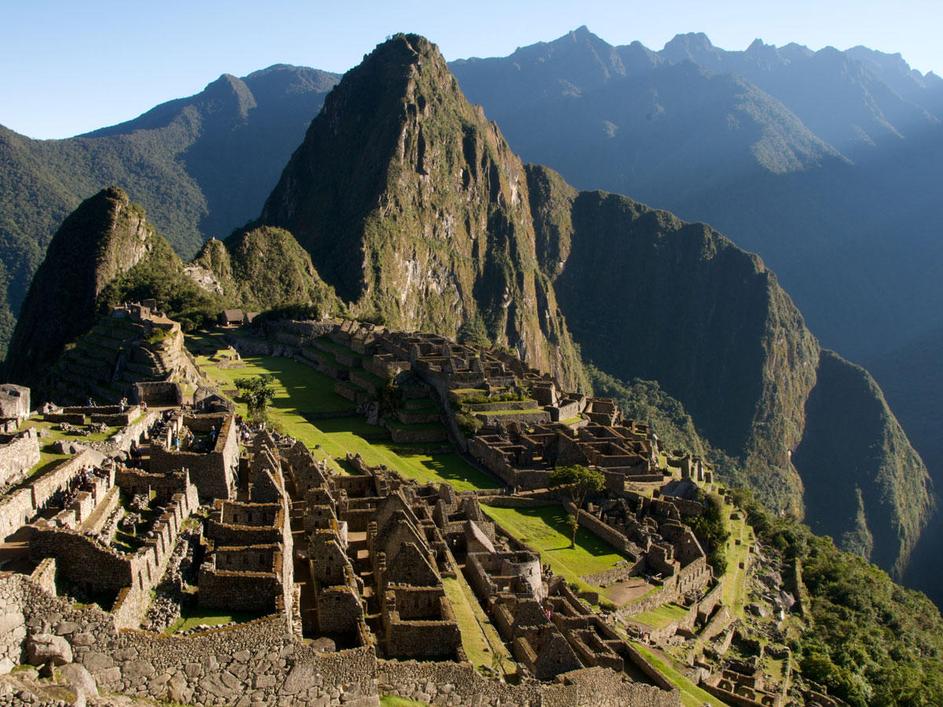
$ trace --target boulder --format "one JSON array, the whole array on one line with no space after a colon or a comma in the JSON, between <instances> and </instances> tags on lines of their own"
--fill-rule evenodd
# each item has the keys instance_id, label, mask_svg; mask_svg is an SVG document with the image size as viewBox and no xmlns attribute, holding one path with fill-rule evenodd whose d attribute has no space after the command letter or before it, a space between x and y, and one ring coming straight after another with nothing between
<instances>
[{"instance_id":1,"label":"boulder","mask_svg":"<svg viewBox=\"0 0 943 707\"><path fill-rule=\"evenodd\" d=\"M98 690L96 680L85 667L79 664L71 663L61 667L59 673L64 683L80 698L94 698L98 696Z\"/></svg>"},{"instance_id":2,"label":"boulder","mask_svg":"<svg viewBox=\"0 0 943 707\"><path fill-rule=\"evenodd\" d=\"M50 662L58 666L73 662L73 655L71 647L67 640L59 636L44 633L42 634L33 634L28 637L26 645L27 660L29 664L38 666Z\"/></svg>"}]
</instances>

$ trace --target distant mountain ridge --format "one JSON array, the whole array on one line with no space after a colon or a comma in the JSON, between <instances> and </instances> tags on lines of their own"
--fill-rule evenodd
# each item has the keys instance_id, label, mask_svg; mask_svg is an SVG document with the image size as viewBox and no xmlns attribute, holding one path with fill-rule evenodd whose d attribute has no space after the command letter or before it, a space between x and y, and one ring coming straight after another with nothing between
<instances>
[{"instance_id":1,"label":"distant mountain ridge","mask_svg":"<svg viewBox=\"0 0 943 707\"><path fill-rule=\"evenodd\" d=\"M506 58L457 60L450 64L469 100L482 104L525 160L550 165L576 186L624 193L688 219L708 222L768 261L804 311L813 329L829 346L868 361L894 348L894 342L919 336L943 304L943 289L932 274L943 259L939 225L943 220L943 78L910 70L901 57L856 47L843 53L829 47L816 52L794 44L779 48L756 41L744 52L717 49L704 34L678 35L657 53L637 43L615 48L583 27L558 39L522 48Z\"/></svg>"},{"instance_id":2,"label":"distant mountain ridge","mask_svg":"<svg viewBox=\"0 0 943 707\"><path fill-rule=\"evenodd\" d=\"M181 255L191 257L209 236L225 236L255 217L293 149L298 145L311 118L317 113L327 92L339 80L337 75L302 67L276 65L241 78L225 75L208 85L202 93L163 104L130 121L65 140L32 140L0 126L0 349L4 351L30 280L59 224L79 203L108 184L118 184L147 209L155 225Z\"/></svg>"}]
</instances>

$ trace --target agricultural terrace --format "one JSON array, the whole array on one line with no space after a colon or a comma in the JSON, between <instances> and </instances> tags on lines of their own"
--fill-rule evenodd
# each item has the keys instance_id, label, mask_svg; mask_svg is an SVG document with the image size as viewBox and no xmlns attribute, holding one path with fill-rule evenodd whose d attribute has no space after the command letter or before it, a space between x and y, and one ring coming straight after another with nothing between
<instances>
[{"instance_id":1,"label":"agricultural terrace","mask_svg":"<svg viewBox=\"0 0 943 707\"><path fill-rule=\"evenodd\" d=\"M275 428L302 441L320 458L328 458L338 471L344 471L340 462L349 453L359 453L368 465L385 465L406 477L421 482L448 483L458 490L472 490L497 487L498 482L469 464L457 453L440 451L440 444L433 450L422 444L392 444L386 429L366 423L356 412L352 403L334 392L334 380L307 365L289 358L266 356L254 356L231 360L214 354L225 349L225 343L218 336L205 336L198 339L193 347L199 367L228 397L237 400L236 379L266 374L273 375L277 395L269 408L269 419ZM245 405L237 402L239 413L246 414Z\"/></svg>"}]
</instances>

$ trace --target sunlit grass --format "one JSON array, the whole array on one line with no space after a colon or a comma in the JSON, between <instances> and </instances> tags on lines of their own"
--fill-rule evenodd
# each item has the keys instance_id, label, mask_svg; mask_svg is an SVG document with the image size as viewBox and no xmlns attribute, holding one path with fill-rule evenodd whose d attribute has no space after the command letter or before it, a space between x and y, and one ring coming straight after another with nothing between
<instances>
[{"instance_id":1,"label":"sunlit grass","mask_svg":"<svg viewBox=\"0 0 943 707\"><path fill-rule=\"evenodd\" d=\"M463 648L469 661L474 666L500 670L506 674L510 674L516 671L516 667L507 648L501 640L495 628L490 622L461 573L457 573L457 577L443 577L443 586L461 632Z\"/></svg>"},{"instance_id":2,"label":"sunlit grass","mask_svg":"<svg viewBox=\"0 0 943 707\"><path fill-rule=\"evenodd\" d=\"M482 505L483 511L509 533L541 554L542 562L548 564L555 573L584 590L603 591L600 587L594 586L581 579L585 576L603 572L610 569L625 558L609 545L583 527L578 530L575 547L570 548L570 534L566 512L562 506L554 505L531 508L502 508Z\"/></svg>"},{"instance_id":3,"label":"sunlit grass","mask_svg":"<svg viewBox=\"0 0 943 707\"><path fill-rule=\"evenodd\" d=\"M368 465L385 465L406 477L424 483L450 483L457 491L499 487L499 482L466 462L459 454L452 452L429 451L429 444L394 444L384 428L370 425L356 413L354 404L336 393L333 379L309 366L288 358L264 356L246 357L232 364L222 361L212 361L208 355L197 355L197 364L229 397L236 398L235 379L268 374L274 377L276 394L269 410L269 419L278 430L300 440L320 458L329 460L337 470L344 471L337 460L345 458L347 453L359 454ZM207 348L210 343L225 347L220 338L202 337L197 341L199 348ZM245 405L237 401L238 412L246 414Z\"/></svg>"}]
</instances>

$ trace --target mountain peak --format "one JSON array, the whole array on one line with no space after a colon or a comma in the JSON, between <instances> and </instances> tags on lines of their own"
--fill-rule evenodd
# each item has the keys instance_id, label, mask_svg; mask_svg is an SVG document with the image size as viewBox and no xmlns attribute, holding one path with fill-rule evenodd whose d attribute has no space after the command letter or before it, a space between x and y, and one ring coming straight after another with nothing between
<instances>
[{"instance_id":1,"label":"mountain peak","mask_svg":"<svg viewBox=\"0 0 943 707\"><path fill-rule=\"evenodd\" d=\"M772 47L775 45L766 45L761 38L755 38L751 43L746 50L748 52L753 52L761 50L768 46Z\"/></svg>"},{"instance_id":2,"label":"mountain peak","mask_svg":"<svg viewBox=\"0 0 943 707\"><path fill-rule=\"evenodd\" d=\"M209 100L215 109L232 110L241 117L246 117L251 109L255 108L257 104L254 95L246 83L240 78L228 73L224 73L219 78L207 85L203 93L204 98Z\"/></svg>"},{"instance_id":3,"label":"mountain peak","mask_svg":"<svg viewBox=\"0 0 943 707\"><path fill-rule=\"evenodd\" d=\"M379 316L390 326L414 330L424 327L454 335L468 322L478 322L493 342L512 347L528 360L554 372L572 384L580 373L569 336L560 320L553 293L531 264L537 261L534 229L529 204L526 172L494 124L465 98L435 45L417 35L397 35L377 47L361 64L347 73L328 98L265 205L259 222L291 231L309 254L318 272L355 313Z\"/></svg>"},{"instance_id":4,"label":"mountain peak","mask_svg":"<svg viewBox=\"0 0 943 707\"><path fill-rule=\"evenodd\" d=\"M7 376L29 381L42 374L61 353L65 344L88 329L94 320L99 296L111 281L130 269L150 252L159 236L146 220L144 210L132 203L123 189L111 186L86 199L63 223L51 241L44 260L32 282L12 339L5 369Z\"/></svg>"},{"instance_id":5,"label":"mountain peak","mask_svg":"<svg viewBox=\"0 0 943 707\"><path fill-rule=\"evenodd\" d=\"M692 32L688 33L680 33L674 36L670 41L665 44L664 50L678 49L691 50L711 50L715 48L707 35L702 32Z\"/></svg>"},{"instance_id":6,"label":"mountain peak","mask_svg":"<svg viewBox=\"0 0 943 707\"><path fill-rule=\"evenodd\" d=\"M371 61L384 61L396 58L410 58L412 63L420 63L424 60L440 61L444 64L444 59L436 45L423 36L411 33L398 33L376 47L366 58L364 63Z\"/></svg>"},{"instance_id":7,"label":"mountain peak","mask_svg":"<svg viewBox=\"0 0 943 707\"><path fill-rule=\"evenodd\" d=\"M662 57L673 63L689 60L703 65L707 64L707 68L715 69L714 60L724 51L715 47L704 32L678 34L666 44L660 53Z\"/></svg>"}]
</instances>

